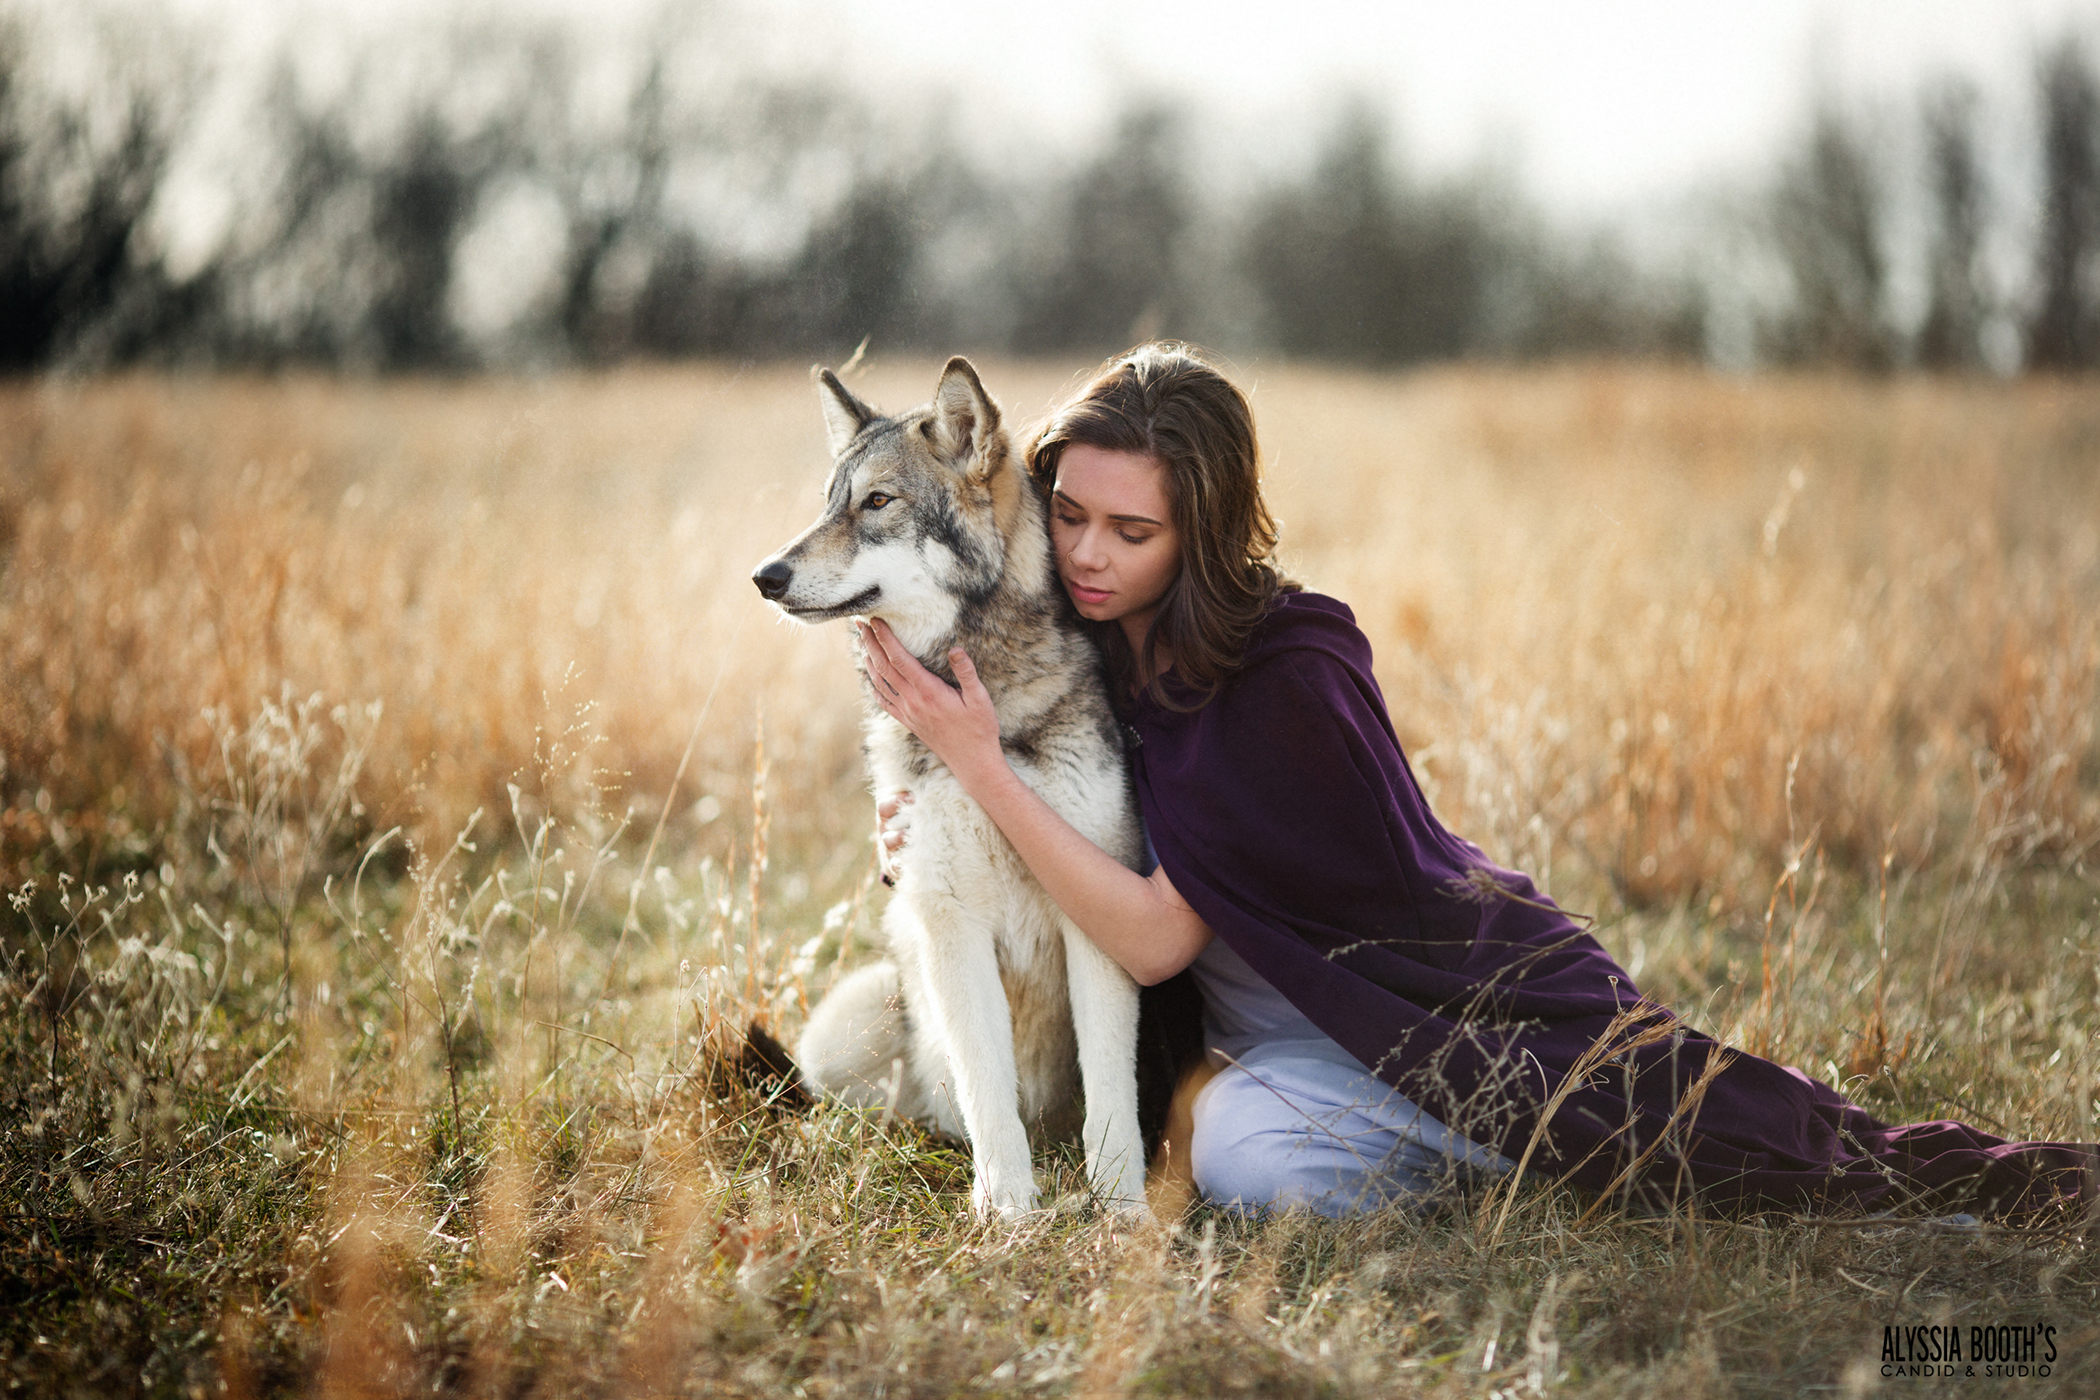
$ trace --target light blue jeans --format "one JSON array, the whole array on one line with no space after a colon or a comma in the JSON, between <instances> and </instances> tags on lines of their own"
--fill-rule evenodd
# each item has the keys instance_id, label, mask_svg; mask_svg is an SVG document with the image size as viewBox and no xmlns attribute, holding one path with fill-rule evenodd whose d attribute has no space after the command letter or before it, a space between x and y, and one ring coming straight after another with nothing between
<instances>
[{"instance_id":1,"label":"light blue jeans","mask_svg":"<svg viewBox=\"0 0 2100 1400\"><path fill-rule=\"evenodd\" d=\"M1303 1206L1329 1218L1373 1210L1400 1200L1424 1203L1460 1169L1499 1174L1514 1166L1506 1158L1452 1130L1364 1070L1337 1048L1285 1042L1252 1046L1202 1088L1194 1104L1190 1162L1198 1189L1214 1203L1250 1212Z\"/></svg>"}]
</instances>

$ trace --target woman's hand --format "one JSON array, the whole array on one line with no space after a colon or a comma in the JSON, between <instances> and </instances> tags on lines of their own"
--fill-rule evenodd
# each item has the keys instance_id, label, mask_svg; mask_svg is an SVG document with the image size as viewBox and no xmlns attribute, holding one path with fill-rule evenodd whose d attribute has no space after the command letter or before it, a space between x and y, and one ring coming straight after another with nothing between
<instances>
[{"instance_id":1,"label":"woman's hand","mask_svg":"<svg viewBox=\"0 0 2100 1400\"><path fill-rule=\"evenodd\" d=\"M877 801L877 836L879 869L883 884L893 887L904 869L898 856L908 839L912 815L913 794L906 790L901 790Z\"/></svg>"},{"instance_id":2,"label":"woman's hand","mask_svg":"<svg viewBox=\"0 0 2100 1400\"><path fill-rule=\"evenodd\" d=\"M863 663L879 705L928 745L1004 834L1050 896L1094 943L1142 984L1156 982L1184 968L1210 940L1212 931L1171 885L1163 868L1147 878L1127 869L1075 829L1018 776L1000 748L998 722L988 694L968 656L958 648L949 653L957 683L953 688L919 664L882 621L859 628ZM902 846L909 805L901 792L878 804L880 846L887 874L895 870L887 854Z\"/></svg>"},{"instance_id":3,"label":"woman's hand","mask_svg":"<svg viewBox=\"0 0 2100 1400\"><path fill-rule=\"evenodd\" d=\"M862 661L878 704L927 745L969 791L1007 765L999 743L999 724L992 702L969 657L959 646L948 654L957 682L954 688L926 669L898 640L885 622L878 619L859 627Z\"/></svg>"}]
</instances>

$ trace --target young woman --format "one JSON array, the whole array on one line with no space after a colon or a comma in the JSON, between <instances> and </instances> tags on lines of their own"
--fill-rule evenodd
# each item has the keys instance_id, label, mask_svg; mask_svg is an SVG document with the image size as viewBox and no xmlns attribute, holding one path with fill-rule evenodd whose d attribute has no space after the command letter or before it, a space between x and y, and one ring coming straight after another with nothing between
<instances>
[{"instance_id":1,"label":"young woman","mask_svg":"<svg viewBox=\"0 0 2100 1400\"><path fill-rule=\"evenodd\" d=\"M1253 1208L1302 1204L1332 1215L1425 1194L1456 1173L1526 1171L1647 1206L1866 1212L1896 1208L2030 1218L2089 1192L2090 1149L2068 1144L2010 1143L1951 1121L1888 1127L1800 1072L1728 1050L1643 998L1601 946L1519 874L1499 868L1438 823L1408 768L1373 675L1370 648L1347 606L1284 581L1271 561L1277 532L1261 497L1252 413L1236 386L1184 347L1148 344L1116 360L1041 429L1028 452L1032 474L1051 499L1056 564L1075 609L1096 628L1131 744L1133 778L1158 865L1147 875L1129 871L1062 822L1007 766L989 699L962 651L951 656L959 689L928 673L879 622L861 633L877 699L945 762L1077 925L1144 985L1190 970L1203 995L1205 1049L1222 1071L1196 1095L1191 1143L1196 1184L1214 1202Z\"/></svg>"}]
</instances>

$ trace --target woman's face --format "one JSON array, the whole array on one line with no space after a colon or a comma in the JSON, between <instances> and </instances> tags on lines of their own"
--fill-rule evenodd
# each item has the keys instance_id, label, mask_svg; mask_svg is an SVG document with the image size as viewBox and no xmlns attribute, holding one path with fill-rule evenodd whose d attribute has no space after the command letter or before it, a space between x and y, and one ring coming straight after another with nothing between
<instances>
[{"instance_id":1,"label":"woman's face","mask_svg":"<svg viewBox=\"0 0 2100 1400\"><path fill-rule=\"evenodd\" d=\"M1135 646L1180 570L1179 543L1167 499L1165 467L1147 454L1072 444L1061 451L1051 505L1051 531L1060 577L1081 616L1098 621L1120 621Z\"/></svg>"}]
</instances>

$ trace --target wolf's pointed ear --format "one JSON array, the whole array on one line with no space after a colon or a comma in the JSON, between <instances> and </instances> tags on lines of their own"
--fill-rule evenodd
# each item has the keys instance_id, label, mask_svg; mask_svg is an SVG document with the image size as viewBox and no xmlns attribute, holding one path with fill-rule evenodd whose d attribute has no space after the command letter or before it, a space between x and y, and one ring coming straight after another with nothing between
<instances>
[{"instance_id":1,"label":"wolf's pointed ear","mask_svg":"<svg viewBox=\"0 0 2100 1400\"><path fill-rule=\"evenodd\" d=\"M829 450L836 459L867 424L880 417L879 413L852 394L830 369L820 369L817 374L820 400L826 428Z\"/></svg>"},{"instance_id":2,"label":"wolf's pointed ear","mask_svg":"<svg viewBox=\"0 0 2100 1400\"><path fill-rule=\"evenodd\" d=\"M999 410L984 389L972 364L960 355L949 360L934 396L934 428L936 443L951 461L976 475L984 475L992 464L991 459L982 454L1001 424Z\"/></svg>"}]
</instances>

